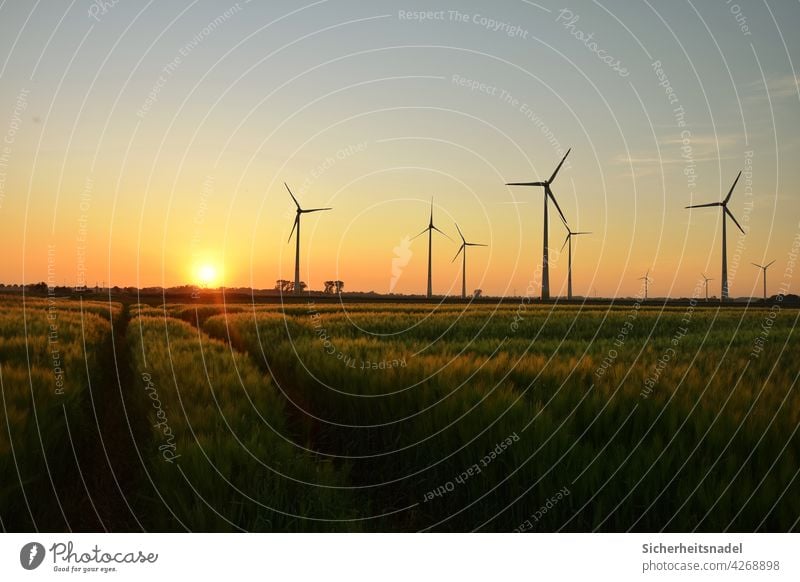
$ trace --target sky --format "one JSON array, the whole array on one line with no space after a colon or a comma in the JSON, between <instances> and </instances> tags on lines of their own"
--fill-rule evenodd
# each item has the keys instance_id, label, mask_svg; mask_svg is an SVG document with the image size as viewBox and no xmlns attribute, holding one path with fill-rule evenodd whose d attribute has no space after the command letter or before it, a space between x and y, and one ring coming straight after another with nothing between
<instances>
[{"instance_id":1,"label":"sky","mask_svg":"<svg viewBox=\"0 0 800 582\"><path fill-rule=\"evenodd\" d=\"M769 293L791 290L791 255L800 234L799 101L796 67L800 67L800 5L796 2L573 2L406 2L145 2L140 1L5 2L0 10L0 282L138 286L202 284L267 288L294 273L293 204L283 184L287 182L304 207L334 207L301 219L301 278L316 290L328 279L343 279L347 291L424 293L427 273L427 236L409 240L427 226L432 200L435 225L452 239L433 233L433 289L436 294L461 293L456 222L468 240L490 246L468 248L467 290L492 295L537 295L542 252L543 189L505 186L505 182L545 180L571 147L552 189L572 229L592 232L574 240L573 284L576 295L631 296L641 291L640 277L650 270L650 296L689 296L702 293L701 272L714 279L709 293L719 295L722 221L718 209L684 210L687 205L722 200L740 169L744 171L728 206L747 232L742 238L729 221L728 254L731 295L760 295L760 270L750 264L777 260L769 272ZM551 294L566 294L567 256L559 250L566 234L553 205L549 205Z\"/></svg>"}]
</instances>

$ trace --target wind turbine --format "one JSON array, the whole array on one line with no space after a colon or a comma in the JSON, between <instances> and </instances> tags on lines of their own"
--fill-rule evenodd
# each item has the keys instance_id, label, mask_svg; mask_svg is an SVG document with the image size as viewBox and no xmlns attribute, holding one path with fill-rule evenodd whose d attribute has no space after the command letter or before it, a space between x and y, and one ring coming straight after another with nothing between
<instances>
[{"instance_id":1,"label":"wind turbine","mask_svg":"<svg viewBox=\"0 0 800 582\"><path fill-rule=\"evenodd\" d=\"M709 281L713 281L713 279L712 278L708 278L704 273L701 273L705 283L705 298L707 302L708 300L708 285Z\"/></svg>"},{"instance_id":2,"label":"wind turbine","mask_svg":"<svg viewBox=\"0 0 800 582\"><path fill-rule=\"evenodd\" d=\"M568 232L561 250L562 252L565 245L569 244L568 255L568 299L572 300L572 237L580 235L593 234L590 232L573 232L566 223L564 224Z\"/></svg>"},{"instance_id":3,"label":"wind turbine","mask_svg":"<svg viewBox=\"0 0 800 582\"><path fill-rule=\"evenodd\" d=\"M285 186L296 206L296 214L293 226L286 243L290 242L296 228L296 250L295 265L294 294L301 294L300 281L300 218L302 214L328 210L333 208L302 209L299 203L292 193L288 185L284 182Z\"/></svg>"},{"instance_id":4,"label":"wind turbine","mask_svg":"<svg viewBox=\"0 0 800 582\"><path fill-rule=\"evenodd\" d=\"M639 278L638 280L644 280L645 292L644 300L647 300L648 296L648 285L652 280L649 276L649 268L648 270L645 275L645 276Z\"/></svg>"},{"instance_id":5,"label":"wind turbine","mask_svg":"<svg viewBox=\"0 0 800 582\"><path fill-rule=\"evenodd\" d=\"M763 270L763 297L765 301L767 296L766 293L766 274L767 268L773 264L776 261L774 260L766 265L761 265L754 263L750 263L753 265Z\"/></svg>"},{"instance_id":6,"label":"wind turbine","mask_svg":"<svg viewBox=\"0 0 800 582\"><path fill-rule=\"evenodd\" d=\"M428 233L428 267L427 290L427 297L432 298L432 231L435 230L447 238L452 241L452 238L451 238L435 226L433 222L433 197L431 203L430 218L428 227L427 227L417 235L410 240L413 240L426 232Z\"/></svg>"},{"instance_id":7,"label":"wind turbine","mask_svg":"<svg viewBox=\"0 0 800 582\"><path fill-rule=\"evenodd\" d=\"M484 244L467 242L464 238L462 233L456 222L455 226L462 240L462 244L458 251L451 262L454 262L459 255L463 252L462 263L462 298L466 298L466 247L471 246L487 247L488 245Z\"/></svg>"},{"instance_id":8,"label":"wind turbine","mask_svg":"<svg viewBox=\"0 0 800 582\"><path fill-rule=\"evenodd\" d=\"M553 194L550 186L571 150L571 147L562 159L549 179L544 181L536 182L525 182L507 183L508 186L544 186L544 218L543 241L542 276L541 293L541 297L544 301L550 298L549 288L548 235L548 198L552 199L565 225L566 225L566 220Z\"/></svg>"},{"instance_id":9,"label":"wind turbine","mask_svg":"<svg viewBox=\"0 0 800 582\"><path fill-rule=\"evenodd\" d=\"M725 199L721 202L703 204L687 206L686 209L695 208L720 206L723 210L722 245L722 270L721 293L721 301L726 301L728 297L727 258L726 244L727 234L727 216L731 218L742 233L746 234L743 229L727 206L733 191L740 177L742 172L740 171Z\"/></svg>"}]
</instances>

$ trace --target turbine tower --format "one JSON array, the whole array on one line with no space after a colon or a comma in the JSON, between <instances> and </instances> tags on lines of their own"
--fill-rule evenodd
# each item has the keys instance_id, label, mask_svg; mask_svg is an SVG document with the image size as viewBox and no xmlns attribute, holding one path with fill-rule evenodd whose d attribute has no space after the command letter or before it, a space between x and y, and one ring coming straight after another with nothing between
<instances>
[{"instance_id":1,"label":"turbine tower","mask_svg":"<svg viewBox=\"0 0 800 582\"><path fill-rule=\"evenodd\" d=\"M432 232L435 230L447 238L452 241L452 239L433 224L433 199L432 197L431 205L429 225L417 235L410 240L413 240L427 232L428 234L428 266L427 289L427 297L432 298Z\"/></svg>"},{"instance_id":2,"label":"turbine tower","mask_svg":"<svg viewBox=\"0 0 800 582\"><path fill-rule=\"evenodd\" d=\"M708 278L704 273L701 273L702 276L704 280L705 286L705 298L707 302L709 298L708 295L708 285L709 281L713 281L713 279L712 278Z\"/></svg>"},{"instance_id":3,"label":"turbine tower","mask_svg":"<svg viewBox=\"0 0 800 582\"><path fill-rule=\"evenodd\" d=\"M471 246L487 247L488 245L484 244L467 242L464 238L462 233L456 222L455 226L462 241L462 244L451 262L454 262L459 255L463 252L462 263L462 299L466 299L466 247Z\"/></svg>"},{"instance_id":4,"label":"turbine tower","mask_svg":"<svg viewBox=\"0 0 800 582\"><path fill-rule=\"evenodd\" d=\"M644 282L645 291L644 300L646 301L648 297L648 285L652 280L649 276L649 268L647 272L646 272L645 276L639 278L638 280L643 280Z\"/></svg>"},{"instance_id":5,"label":"turbine tower","mask_svg":"<svg viewBox=\"0 0 800 582\"><path fill-rule=\"evenodd\" d=\"M776 261L774 260L766 265L762 265L754 263L751 264L761 269L763 273L763 298L766 302L767 295L766 286L766 276L767 268L773 264Z\"/></svg>"},{"instance_id":6,"label":"turbine tower","mask_svg":"<svg viewBox=\"0 0 800 582\"><path fill-rule=\"evenodd\" d=\"M299 203L292 193L288 185L284 182L285 186L296 206L296 214L293 226L288 239L287 243L291 241L292 235L296 233L296 245L295 268L294 287L293 292L297 295L301 293L300 280L300 219L302 214L328 210L333 208L302 209Z\"/></svg>"},{"instance_id":7,"label":"turbine tower","mask_svg":"<svg viewBox=\"0 0 800 582\"><path fill-rule=\"evenodd\" d=\"M551 190L551 184L554 180L557 174L571 150L571 147L562 159L549 179L544 181L536 182L524 182L507 183L508 186L544 186L544 218L543 241L542 275L541 292L541 297L544 301L550 298L549 286L548 237L548 198L552 199L565 225L566 225L566 220Z\"/></svg>"},{"instance_id":8,"label":"turbine tower","mask_svg":"<svg viewBox=\"0 0 800 582\"><path fill-rule=\"evenodd\" d=\"M727 217L731 218L742 233L746 234L743 229L727 206L736 185L740 177L742 172L740 171L725 199L721 202L692 205L685 207L688 209L706 207L713 207L720 206L723 210L722 235L722 264L721 287L721 301L727 301L729 296L728 289L727 264L727 243Z\"/></svg>"},{"instance_id":9,"label":"turbine tower","mask_svg":"<svg viewBox=\"0 0 800 582\"><path fill-rule=\"evenodd\" d=\"M574 232L570 230L569 226L565 223L568 233L562 246L561 249L562 252L565 245L569 244L568 255L568 299L572 300L572 237L574 236L592 234L591 232Z\"/></svg>"}]
</instances>

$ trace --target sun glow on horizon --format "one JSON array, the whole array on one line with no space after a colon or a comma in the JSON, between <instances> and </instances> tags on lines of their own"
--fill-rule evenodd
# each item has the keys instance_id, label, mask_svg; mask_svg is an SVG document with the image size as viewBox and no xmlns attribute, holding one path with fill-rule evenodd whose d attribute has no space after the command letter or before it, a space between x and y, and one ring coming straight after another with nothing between
<instances>
[{"instance_id":1,"label":"sun glow on horizon","mask_svg":"<svg viewBox=\"0 0 800 582\"><path fill-rule=\"evenodd\" d=\"M195 280L199 286L208 288L218 286L221 279L220 270L217 265L209 263L201 263L196 269Z\"/></svg>"}]
</instances>

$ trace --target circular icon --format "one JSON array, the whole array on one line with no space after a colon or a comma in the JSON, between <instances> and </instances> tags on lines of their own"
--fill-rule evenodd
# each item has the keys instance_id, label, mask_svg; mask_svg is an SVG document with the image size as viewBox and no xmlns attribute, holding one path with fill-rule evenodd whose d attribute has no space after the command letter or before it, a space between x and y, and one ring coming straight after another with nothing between
<instances>
[{"instance_id":1,"label":"circular icon","mask_svg":"<svg viewBox=\"0 0 800 582\"><path fill-rule=\"evenodd\" d=\"M27 570L33 570L40 566L45 557L45 549L42 544L35 542L30 542L23 546L20 552L20 562L23 568Z\"/></svg>"}]
</instances>

